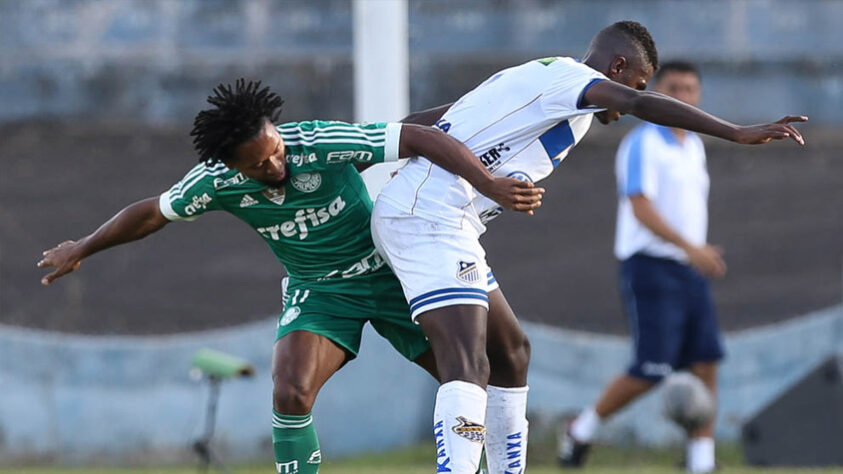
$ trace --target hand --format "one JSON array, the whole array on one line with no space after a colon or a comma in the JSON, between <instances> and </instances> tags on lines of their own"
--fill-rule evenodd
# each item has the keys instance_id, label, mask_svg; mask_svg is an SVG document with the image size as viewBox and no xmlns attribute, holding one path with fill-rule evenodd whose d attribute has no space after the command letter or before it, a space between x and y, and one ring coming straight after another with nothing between
<instances>
[{"instance_id":1,"label":"hand","mask_svg":"<svg viewBox=\"0 0 843 474\"><path fill-rule=\"evenodd\" d=\"M733 141L743 144L763 144L775 140L791 138L799 144L804 146L805 142L800 132L790 123L795 122L805 122L809 119L805 116L787 116L776 122L767 124L747 126L740 127Z\"/></svg>"},{"instance_id":2,"label":"hand","mask_svg":"<svg viewBox=\"0 0 843 474\"><path fill-rule=\"evenodd\" d=\"M481 193L493 200L506 209L523 212L529 215L534 215L534 210L541 206L541 199L546 189L536 187L533 183L512 178L495 178L481 189L477 188Z\"/></svg>"},{"instance_id":3,"label":"hand","mask_svg":"<svg viewBox=\"0 0 843 474\"><path fill-rule=\"evenodd\" d=\"M61 243L52 249L42 252L43 258L36 264L40 268L46 268L55 267L56 270L40 279L43 285L48 285L60 277L79 268L82 262L81 247L80 242L72 241L68 240Z\"/></svg>"},{"instance_id":4,"label":"hand","mask_svg":"<svg viewBox=\"0 0 843 474\"><path fill-rule=\"evenodd\" d=\"M721 278L725 276L727 269L726 265L722 257L723 252L721 248L705 244L699 247L690 246L685 249L687 255L691 266L707 277L714 278Z\"/></svg>"}]
</instances>

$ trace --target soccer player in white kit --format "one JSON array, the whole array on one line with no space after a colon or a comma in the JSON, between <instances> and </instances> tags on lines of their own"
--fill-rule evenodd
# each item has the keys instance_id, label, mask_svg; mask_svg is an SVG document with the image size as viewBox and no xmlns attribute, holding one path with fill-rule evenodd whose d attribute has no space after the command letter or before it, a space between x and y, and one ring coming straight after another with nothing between
<instances>
[{"instance_id":1,"label":"soccer player in white kit","mask_svg":"<svg viewBox=\"0 0 843 474\"><path fill-rule=\"evenodd\" d=\"M442 383L437 393L434 414L437 472L472 474L477 470L484 441L490 474L521 473L526 467L526 445L528 425L526 418L528 342L486 262L479 238L488 222L503 210L476 191L465 180L436 166L423 157L412 158L383 189L373 210L372 229L374 243L400 280L413 317L430 339ZM405 121L432 124L466 144L493 175L536 182L548 176L587 132L593 116L606 125L627 113L658 124L682 128L748 144L790 137L801 144L803 138L789 122L804 121L804 117L786 117L778 122L754 126L737 126L661 94L643 91L659 63L654 43L647 29L635 22L623 21L601 30L593 39L583 61L559 56L536 60L498 72L453 104L411 116Z\"/></svg>"}]
</instances>

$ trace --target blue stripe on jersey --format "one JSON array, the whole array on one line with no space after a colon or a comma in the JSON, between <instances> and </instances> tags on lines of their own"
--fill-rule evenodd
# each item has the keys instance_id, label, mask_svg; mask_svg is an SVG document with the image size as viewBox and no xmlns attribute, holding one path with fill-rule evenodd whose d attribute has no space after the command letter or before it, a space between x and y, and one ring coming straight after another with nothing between
<instances>
[{"instance_id":1,"label":"blue stripe on jersey","mask_svg":"<svg viewBox=\"0 0 843 474\"><path fill-rule=\"evenodd\" d=\"M471 293L455 293L453 294L447 294L442 296L431 298L410 306L411 313L415 313L418 309L428 305L442 301L454 299L477 299L488 303L488 298L484 293L483 295Z\"/></svg>"},{"instance_id":2,"label":"blue stripe on jersey","mask_svg":"<svg viewBox=\"0 0 843 474\"><path fill-rule=\"evenodd\" d=\"M583 109L583 103L584 97L586 93L593 85L607 79L599 78L595 78L590 81L583 89L580 94L577 101L577 109ZM591 108L592 106L587 107Z\"/></svg>"},{"instance_id":3,"label":"blue stripe on jersey","mask_svg":"<svg viewBox=\"0 0 843 474\"><path fill-rule=\"evenodd\" d=\"M473 293L481 295L486 297L486 291L478 289L470 288L447 288L443 289L435 290L422 294L414 298L409 301L410 306L412 306L424 299L435 296L443 294L454 293Z\"/></svg>"},{"instance_id":4,"label":"blue stripe on jersey","mask_svg":"<svg viewBox=\"0 0 843 474\"><path fill-rule=\"evenodd\" d=\"M539 138L539 140L550 158L554 167L558 166L562 160L556 158L559 154L574 144L574 136L568 121L566 120L556 125L542 134Z\"/></svg>"},{"instance_id":5,"label":"blue stripe on jersey","mask_svg":"<svg viewBox=\"0 0 843 474\"><path fill-rule=\"evenodd\" d=\"M625 187L622 191L622 195L628 196L643 193L643 145L642 147L644 127L641 127L634 131L627 152L626 160L627 160Z\"/></svg>"}]
</instances>

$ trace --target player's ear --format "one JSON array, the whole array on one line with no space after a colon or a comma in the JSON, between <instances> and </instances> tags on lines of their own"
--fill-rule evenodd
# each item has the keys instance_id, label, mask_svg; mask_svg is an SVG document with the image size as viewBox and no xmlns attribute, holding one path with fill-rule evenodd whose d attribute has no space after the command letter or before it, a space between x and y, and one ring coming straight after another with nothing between
<instances>
[{"instance_id":1,"label":"player's ear","mask_svg":"<svg viewBox=\"0 0 843 474\"><path fill-rule=\"evenodd\" d=\"M629 66L629 62L626 57L622 56L618 56L611 62L609 70L609 75L610 79L614 79L621 76L628 67Z\"/></svg>"}]
</instances>

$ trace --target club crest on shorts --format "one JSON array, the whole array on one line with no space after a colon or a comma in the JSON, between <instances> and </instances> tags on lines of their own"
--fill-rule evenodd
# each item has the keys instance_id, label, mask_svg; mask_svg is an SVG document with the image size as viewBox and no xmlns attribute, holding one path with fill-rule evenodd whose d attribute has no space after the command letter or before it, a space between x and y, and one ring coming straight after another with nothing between
<instances>
[{"instance_id":1,"label":"club crest on shorts","mask_svg":"<svg viewBox=\"0 0 843 474\"><path fill-rule=\"evenodd\" d=\"M280 326L285 326L289 324L295 320L299 316L301 312L300 307L294 306L287 309L283 314L279 322Z\"/></svg>"},{"instance_id":2,"label":"club crest on shorts","mask_svg":"<svg viewBox=\"0 0 843 474\"><path fill-rule=\"evenodd\" d=\"M458 279L467 283L475 283L479 281L480 275L476 262L459 261L457 275Z\"/></svg>"},{"instance_id":3,"label":"club crest on shorts","mask_svg":"<svg viewBox=\"0 0 843 474\"><path fill-rule=\"evenodd\" d=\"M302 192L309 193L316 191L321 186L322 180L320 173L301 173L292 177L291 182L294 188Z\"/></svg>"},{"instance_id":4,"label":"club crest on shorts","mask_svg":"<svg viewBox=\"0 0 843 474\"><path fill-rule=\"evenodd\" d=\"M286 195L286 191L284 187L278 188L272 188L270 187L262 191L262 195L269 200L275 204L279 205L283 205Z\"/></svg>"},{"instance_id":5,"label":"club crest on shorts","mask_svg":"<svg viewBox=\"0 0 843 474\"><path fill-rule=\"evenodd\" d=\"M481 443L485 443L486 426L470 421L464 417L458 416L456 419L460 424L453 427L452 430L458 435L473 442Z\"/></svg>"}]
</instances>

